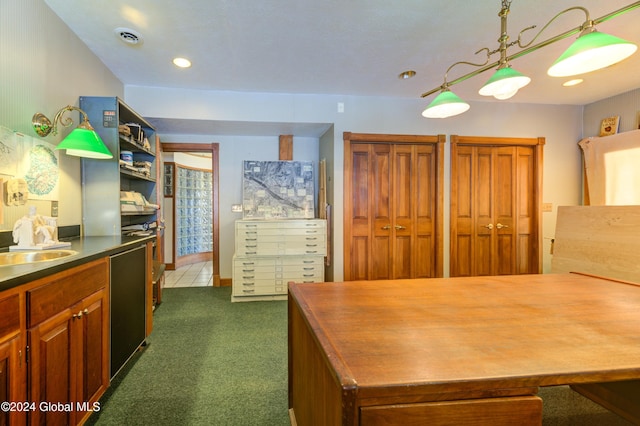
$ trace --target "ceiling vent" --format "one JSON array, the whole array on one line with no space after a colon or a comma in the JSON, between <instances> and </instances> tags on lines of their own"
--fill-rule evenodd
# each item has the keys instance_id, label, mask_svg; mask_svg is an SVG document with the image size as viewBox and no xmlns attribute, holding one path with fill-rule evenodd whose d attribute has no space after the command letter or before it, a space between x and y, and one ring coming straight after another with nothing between
<instances>
[{"instance_id":1,"label":"ceiling vent","mask_svg":"<svg viewBox=\"0 0 640 426\"><path fill-rule=\"evenodd\" d=\"M136 31L128 28L119 27L119 28L114 29L114 32L119 39L124 43L131 46L136 45L141 45L143 42L142 36Z\"/></svg>"}]
</instances>

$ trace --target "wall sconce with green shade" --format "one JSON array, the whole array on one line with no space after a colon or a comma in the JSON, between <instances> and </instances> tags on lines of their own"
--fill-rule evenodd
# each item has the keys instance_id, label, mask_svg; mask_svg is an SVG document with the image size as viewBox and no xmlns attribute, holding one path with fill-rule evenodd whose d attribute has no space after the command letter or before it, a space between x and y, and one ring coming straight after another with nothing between
<instances>
[{"instance_id":1,"label":"wall sconce with green shade","mask_svg":"<svg viewBox=\"0 0 640 426\"><path fill-rule=\"evenodd\" d=\"M80 157L98 159L109 159L114 157L91 125L85 112L77 107L68 105L59 110L55 116L53 122L44 115L40 113L33 114L32 123L34 130L39 136L44 137L50 134L57 135L57 127L59 123L66 127L73 125L73 119L64 116L65 112L76 111L82 113L82 122L67 136L57 145L56 150L66 150L66 154Z\"/></svg>"},{"instance_id":2,"label":"wall sconce with green shade","mask_svg":"<svg viewBox=\"0 0 640 426\"><path fill-rule=\"evenodd\" d=\"M530 83L530 78L511 68L509 61L527 54L580 32L575 42L552 64L547 74L554 77L566 77L586 73L607 67L623 60L632 55L637 49L637 45L614 36L598 32L595 28L597 24L640 7L640 0L595 20L591 20L587 9L579 6L568 8L555 15L527 44L522 43L522 34L536 26L527 27L520 32L517 41L509 43L507 31L507 16L510 10L511 0L502 0L502 8L499 14L501 21L501 34L498 49L491 51L487 48L480 49L477 53L486 50L487 58L484 63L456 62L447 69L444 84L420 95L424 98L439 91L441 92L421 114L428 118L445 118L460 114L469 109L469 105L449 90L449 86L456 84L489 70L498 69L479 91L480 95L493 96L497 99L507 99L515 95L519 89ZM560 16L572 10L582 10L587 17L582 25L531 46L532 44L551 23ZM472 65L480 68L451 81L447 81L447 75L453 66L460 64ZM507 55L507 48L516 45L523 50L511 55ZM489 56L500 52L500 60L489 64ZM453 104L449 108L448 103Z\"/></svg>"}]
</instances>

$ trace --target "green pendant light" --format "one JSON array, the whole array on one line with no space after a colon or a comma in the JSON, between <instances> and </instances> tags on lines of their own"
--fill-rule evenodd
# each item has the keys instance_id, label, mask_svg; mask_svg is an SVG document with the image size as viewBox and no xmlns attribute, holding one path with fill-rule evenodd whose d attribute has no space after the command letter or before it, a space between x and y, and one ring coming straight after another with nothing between
<instances>
[{"instance_id":1,"label":"green pendant light","mask_svg":"<svg viewBox=\"0 0 640 426\"><path fill-rule=\"evenodd\" d=\"M44 115L40 113L36 113L32 119L32 124L35 131L39 136L44 137L51 133L55 135L57 132L57 126L60 122L63 126L68 127L73 123L71 119L67 117L63 119L63 113L75 110L80 112L83 118L81 123L66 137L61 141L55 149L60 150L64 149L68 155L97 159L109 159L114 157L91 125L85 112L79 108L70 105L59 110L56 114L53 123Z\"/></svg>"},{"instance_id":2,"label":"green pendant light","mask_svg":"<svg viewBox=\"0 0 640 426\"><path fill-rule=\"evenodd\" d=\"M493 96L497 99L501 100L508 99L515 95L519 89L529 84L531 79L518 71L513 69L509 65L505 65L497 70L487 82L482 87L479 91L479 94L485 96Z\"/></svg>"},{"instance_id":3,"label":"green pendant light","mask_svg":"<svg viewBox=\"0 0 640 426\"><path fill-rule=\"evenodd\" d=\"M436 97L422 113L422 116L429 118L445 118L465 113L471 106L448 89L445 89Z\"/></svg>"},{"instance_id":4,"label":"green pendant light","mask_svg":"<svg viewBox=\"0 0 640 426\"><path fill-rule=\"evenodd\" d=\"M592 26L583 31L573 44L558 58L548 70L548 75L556 77L566 77L586 73L607 67L623 60L630 56L637 50L637 46L633 43L611 35L599 32Z\"/></svg>"}]
</instances>

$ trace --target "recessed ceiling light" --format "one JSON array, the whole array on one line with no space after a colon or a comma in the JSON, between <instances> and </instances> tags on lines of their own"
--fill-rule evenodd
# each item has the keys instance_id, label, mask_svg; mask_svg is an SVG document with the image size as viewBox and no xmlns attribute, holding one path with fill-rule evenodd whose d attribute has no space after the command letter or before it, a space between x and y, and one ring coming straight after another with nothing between
<instances>
[{"instance_id":1,"label":"recessed ceiling light","mask_svg":"<svg viewBox=\"0 0 640 426\"><path fill-rule=\"evenodd\" d=\"M409 79L415 76L416 74L417 73L413 70L408 70L403 72L398 75L398 78L405 80L405 79Z\"/></svg>"},{"instance_id":2,"label":"recessed ceiling light","mask_svg":"<svg viewBox=\"0 0 640 426\"><path fill-rule=\"evenodd\" d=\"M579 79L581 78L577 79L574 79L567 81L564 83L563 82L563 86L568 87L577 85L583 82L583 79Z\"/></svg>"},{"instance_id":3,"label":"recessed ceiling light","mask_svg":"<svg viewBox=\"0 0 640 426\"><path fill-rule=\"evenodd\" d=\"M178 57L173 59L173 63L177 66L181 68L187 68L191 66L191 62L188 59L184 58Z\"/></svg>"}]
</instances>

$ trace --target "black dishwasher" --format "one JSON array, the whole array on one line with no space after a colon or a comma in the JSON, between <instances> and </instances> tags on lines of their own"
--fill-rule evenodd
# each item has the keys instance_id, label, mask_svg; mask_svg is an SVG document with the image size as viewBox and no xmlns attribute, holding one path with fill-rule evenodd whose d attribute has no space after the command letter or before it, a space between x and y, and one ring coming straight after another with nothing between
<instances>
[{"instance_id":1,"label":"black dishwasher","mask_svg":"<svg viewBox=\"0 0 640 426\"><path fill-rule=\"evenodd\" d=\"M111 317L110 344L111 348L110 371L110 377L113 378L129 359L144 342L146 337L146 291L145 287L146 279L146 247L145 245L114 255L110 257L110 279L111 283L110 290L110 307Z\"/></svg>"}]
</instances>

